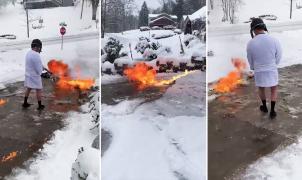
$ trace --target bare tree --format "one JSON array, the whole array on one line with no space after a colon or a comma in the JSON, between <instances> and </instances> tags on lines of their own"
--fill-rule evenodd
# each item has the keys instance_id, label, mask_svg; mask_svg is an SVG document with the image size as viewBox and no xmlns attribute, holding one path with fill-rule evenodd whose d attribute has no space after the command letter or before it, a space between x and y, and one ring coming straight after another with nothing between
<instances>
[{"instance_id":1,"label":"bare tree","mask_svg":"<svg viewBox=\"0 0 302 180\"><path fill-rule=\"evenodd\" d=\"M236 19L235 12L238 10L239 6L242 2L241 0L221 0L222 4L223 16L222 20L223 22L226 21L230 21L231 24L234 24L235 22L235 17Z\"/></svg>"},{"instance_id":2,"label":"bare tree","mask_svg":"<svg viewBox=\"0 0 302 180\"><path fill-rule=\"evenodd\" d=\"M99 0L91 0L92 8L92 20L96 20L97 15L97 11L99 4Z\"/></svg>"}]
</instances>

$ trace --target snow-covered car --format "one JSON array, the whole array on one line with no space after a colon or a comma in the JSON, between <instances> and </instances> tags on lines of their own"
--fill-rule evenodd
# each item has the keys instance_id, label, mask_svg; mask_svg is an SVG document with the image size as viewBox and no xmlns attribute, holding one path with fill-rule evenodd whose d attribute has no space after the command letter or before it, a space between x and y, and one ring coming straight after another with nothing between
<instances>
[{"instance_id":1,"label":"snow-covered car","mask_svg":"<svg viewBox=\"0 0 302 180\"><path fill-rule=\"evenodd\" d=\"M1 38L6 39L16 39L16 36L11 34L6 34L4 35L0 35L0 40Z\"/></svg>"},{"instance_id":2,"label":"snow-covered car","mask_svg":"<svg viewBox=\"0 0 302 180\"><path fill-rule=\"evenodd\" d=\"M176 27L172 25L169 25L162 27L166 30L172 30L176 29Z\"/></svg>"},{"instance_id":3,"label":"snow-covered car","mask_svg":"<svg viewBox=\"0 0 302 180\"><path fill-rule=\"evenodd\" d=\"M162 30L162 28L158 26L154 26L150 28L153 30Z\"/></svg>"},{"instance_id":4,"label":"snow-covered car","mask_svg":"<svg viewBox=\"0 0 302 180\"><path fill-rule=\"evenodd\" d=\"M142 31L149 31L150 29L151 28L147 26L143 26L139 28L141 32Z\"/></svg>"},{"instance_id":5,"label":"snow-covered car","mask_svg":"<svg viewBox=\"0 0 302 180\"><path fill-rule=\"evenodd\" d=\"M183 33L182 32L182 30L180 29L174 29L174 33L179 34Z\"/></svg>"}]
</instances>

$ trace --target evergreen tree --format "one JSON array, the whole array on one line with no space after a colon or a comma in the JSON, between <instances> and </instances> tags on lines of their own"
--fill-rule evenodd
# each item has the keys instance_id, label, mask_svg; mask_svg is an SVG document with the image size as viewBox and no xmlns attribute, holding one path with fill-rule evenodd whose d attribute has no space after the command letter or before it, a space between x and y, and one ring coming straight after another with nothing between
<instances>
[{"instance_id":1,"label":"evergreen tree","mask_svg":"<svg viewBox=\"0 0 302 180\"><path fill-rule=\"evenodd\" d=\"M146 3L145 0L141 8L139 15L139 27L144 26L148 26L148 19L149 11Z\"/></svg>"},{"instance_id":2,"label":"evergreen tree","mask_svg":"<svg viewBox=\"0 0 302 180\"><path fill-rule=\"evenodd\" d=\"M174 9L173 11L176 16L177 16L178 20L178 22L180 22L184 14L184 0L176 0L176 6L175 4Z\"/></svg>"}]
</instances>

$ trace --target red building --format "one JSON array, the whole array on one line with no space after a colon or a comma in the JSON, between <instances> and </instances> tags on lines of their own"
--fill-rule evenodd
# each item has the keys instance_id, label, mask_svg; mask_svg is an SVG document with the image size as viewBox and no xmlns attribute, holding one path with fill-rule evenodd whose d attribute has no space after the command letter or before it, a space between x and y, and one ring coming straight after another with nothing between
<instances>
[{"instance_id":1,"label":"red building","mask_svg":"<svg viewBox=\"0 0 302 180\"><path fill-rule=\"evenodd\" d=\"M161 14L149 14L149 27L151 27L151 28L155 26L161 27L162 28L166 26L175 26L176 28L177 24L177 16L171 15L169 15L165 13Z\"/></svg>"}]
</instances>

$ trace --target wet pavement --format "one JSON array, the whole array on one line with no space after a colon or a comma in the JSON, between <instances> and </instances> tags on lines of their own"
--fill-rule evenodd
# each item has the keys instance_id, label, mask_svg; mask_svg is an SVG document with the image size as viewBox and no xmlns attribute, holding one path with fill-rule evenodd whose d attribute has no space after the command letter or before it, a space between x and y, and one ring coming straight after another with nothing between
<instances>
[{"instance_id":1,"label":"wet pavement","mask_svg":"<svg viewBox=\"0 0 302 180\"><path fill-rule=\"evenodd\" d=\"M37 153L49 139L51 139L54 131L64 127L64 123L63 119L68 111L77 111L81 103L79 97L79 91L63 91L56 89L54 83L48 79L43 80L44 86L43 99L42 103L46 105L45 110L41 111L36 110L37 106L37 100L36 102L35 92L31 92L28 102L34 104L27 109L23 109L21 106L23 102L24 92L23 82L19 82L6 85L6 89L0 91L0 99L7 100L7 103L0 107L0 179L5 179L4 177L12 172L12 169L16 167L24 167L24 162L35 156ZM18 152L16 157L4 162L3 159L7 157L12 152Z\"/></svg>"},{"instance_id":2,"label":"wet pavement","mask_svg":"<svg viewBox=\"0 0 302 180\"><path fill-rule=\"evenodd\" d=\"M254 85L254 80L249 78L248 84L243 85L232 92L218 97L209 103L208 108L208 114L209 118L208 123L208 174L210 180L235 179L241 179L240 176L248 165L260 158L272 152L278 148L282 148L296 141L298 136L300 136L302 131L302 123L301 119L302 115L302 78L302 65L295 65L280 69L279 82L279 98L277 102L276 108L278 115L276 119L271 120L267 114L264 114L259 111L260 100L258 99L257 90Z\"/></svg>"},{"instance_id":3,"label":"wet pavement","mask_svg":"<svg viewBox=\"0 0 302 180\"><path fill-rule=\"evenodd\" d=\"M102 104L113 105L115 105L124 100L128 100L135 99L139 98L144 99L144 102L149 102L154 101L160 98L165 93L169 86L150 87L140 90L139 90L137 85L133 83L127 82L120 82L122 83L118 83L102 85L101 90L101 100ZM101 141L101 151L102 157L106 151L109 147L112 139L112 135L111 132L106 130L102 128L101 131L102 136Z\"/></svg>"}]
</instances>

